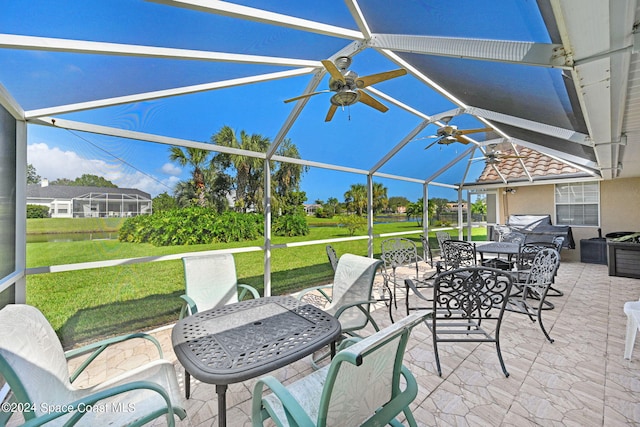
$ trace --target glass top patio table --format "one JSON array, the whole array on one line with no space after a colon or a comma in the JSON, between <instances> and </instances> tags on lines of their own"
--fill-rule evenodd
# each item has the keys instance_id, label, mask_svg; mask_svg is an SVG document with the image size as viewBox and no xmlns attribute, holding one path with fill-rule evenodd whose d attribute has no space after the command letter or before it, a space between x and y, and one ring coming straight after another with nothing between
<instances>
[{"instance_id":1,"label":"glass top patio table","mask_svg":"<svg viewBox=\"0 0 640 427\"><path fill-rule=\"evenodd\" d=\"M342 332L339 321L319 308L288 296L278 296L247 300L194 314L178 321L172 330L172 344L178 360L192 376L205 383L215 384L218 397L219 425L226 426L226 393L227 385L263 375L300 359L329 344L334 344Z\"/></svg>"},{"instance_id":2,"label":"glass top patio table","mask_svg":"<svg viewBox=\"0 0 640 427\"><path fill-rule=\"evenodd\" d=\"M519 243L505 242L490 242L482 244L476 244L476 252L480 254L480 261L484 266L484 254L489 253L498 255L502 254L507 256L507 262L511 264L513 255L519 255L521 245Z\"/></svg>"}]
</instances>

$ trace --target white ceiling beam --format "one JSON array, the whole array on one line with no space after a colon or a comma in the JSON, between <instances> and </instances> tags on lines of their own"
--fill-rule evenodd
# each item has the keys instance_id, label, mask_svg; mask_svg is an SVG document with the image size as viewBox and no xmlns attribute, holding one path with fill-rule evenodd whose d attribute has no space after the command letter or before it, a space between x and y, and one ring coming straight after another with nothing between
<instances>
[{"instance_id":1,"label":"white ceiling beam","mask_svg":"<svg viewBox=\"0 0 640 427\"><path fill-rule=\"evenodd\" d=\"M230 3L223 1L197 0L147 0L147 1L209 13L273 25L283 26L289 28L331 36L355 40L363 38L363 35L358 31L290 16L250 7Z\"/></svg>"},{"instance_id":2,"label":"white ceiling beam","mask_svg":"<svg viewBox=\"0 0 640 427\"><path fill-rule=\"evenodd\" d=\"M440 175L452 167L461 160L466 157L469 156L472 151L477 147L475 145L469 147L455 158L433 174L424 181L430 183L434 180Z\"/></svg>"},{"instance_id":3,"label":"white ceiling beam","mask_svg":"<svg viewBox=\"0 0 640 427\"><path fill-rule=\"evenodd\" d=\"M392 158L406 145L410 142L425 128L431 123L427 120L422 122L410 132L393 148L379 161L370 169L370 173L375 173L385 164Z\"/></svg>"},{"instance_id":4,"label":"white ceiling beam","mask_svg":"<svg viewBox=\"0 0 640 427\"><path fill-rule=\"evenodd\" d=\"M528 130L561 139L587 146L593 146L593 142L589 136L575 131L525 119L500 113L474 107L470 107L465 110L469 114L487 119L488 120L506 124L512 126Z\"/></svg>"},{"instance_id":5,"label":"white ceiling beam","mask_svg":"<svg viewBox=\"0 0 640 427\"><path fill-rule=\"evenodd\" d=\"M16 120L25 120L25 112L16 100L12 96L6 88L0 83L0 105L6 109Z\"/></svg>"},{"instance_id":6,"label":"white ceiling beam","mask_svg":"<svg viewBox=\"0 0 640 427\"><path fill-rule=\"evenodd\" d=\"M392 34L373 34L369 43L373 47L383 49L389 49L394 51L469 59L511 63L547 67L555 67L569 69L573 65L567 60L562 44L552 44L499 40L423 36Z\"/></svg>"},{"instance_id":7,"label":"white ceiling beam","mask_svg":"<svg viewBox=\"0 0 640 427\"><path fill-rule=\"evenodd\" d=\"M552 148L532 143L531 142L511 137L510 142L517 145L526 147L539 152L545 155L572 166L582 169L584 168L582 167L598 169L598 163L587 159L556 150Z\"/></svg>"},{"instance_id":8,"label":"white ceiling beam","mask_svg":"<svg viewBox=\"0 0 640 427\"><path fill-rule=\"evenodd\" d=\"M373 87L374 86L370 86L363 90L369 93L375 95L404 110L421 118L425 120L431 120L430 116L407 105Z\"/></svg>"},{"instance_id":9,"label":"white ceiling beam","mask_svg":"<svg viewBox=\"0 0 640 427\"><path fill-rule=\"evenodd\" d=\"M363 35L365 39L370 39L372 34L370 29L362 12L357 1L358 0L344 0L356 24Z\"/></svg>"},{"instance_id":10,"label":"white ceiling beam","mask_svg":"<svg viewBox=\"0 0 640 427\"><path fill-rule=\"evenodd\" d=\"M305 68L293 70L266 74L196 85L137 94L71 104L28 111L24 113L27 118L32 118L55 115L91 109L145 101L220 89L225 88L280 79L308 74L317 70L314 68Z\"/></svg>"},{"instance_id":11,"label":"white ceiling beam","mask_svg":"<svg viewBox=\"0 0 640 427\"><path fill-rule=\"evenodd\" d=\"M66 39L28 36L5 34L0 34L0 48L91 54L160 58L167 59L190 60L252 64L261 64L279 66L306 67L321 67L322 65L320 61L275 57L195 50L136 45Z\"/></svg>"}]
</instances>

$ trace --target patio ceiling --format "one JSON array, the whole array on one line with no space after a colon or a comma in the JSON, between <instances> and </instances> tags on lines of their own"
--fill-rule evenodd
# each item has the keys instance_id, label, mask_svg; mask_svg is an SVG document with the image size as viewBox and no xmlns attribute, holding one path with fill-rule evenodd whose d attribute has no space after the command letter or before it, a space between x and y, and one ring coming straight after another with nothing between
<instances>
[{"instance_id":1,"label":"patio ceiling","mask_svg":"<svg viewBox=\"0 0 640 427\"><path fill-rule=\"evenodd\" d=\"M0 67L0 102L30 123L165 144L212 148L207 135L191 135L186 125L160 126L159 122L211 121L211 134L224 125L270 136L274 144L268 153L244 153L283 161L274 153L285 138L292 138L307 166L419 183L431 182L447 186L474 182L485 162L473 161L493 143L514 144L539 151L585 172L585 176L608 179L640 176L640 96L636 39L637 3L632 0L540 0L536 2L493 2L457 1L403 2L392 7L384 0L318 2L312 5L296 2L175 0L129 1L62 3L36 1L28 8L7 5L0 19L0 62L10 65ZM320 60L352 56L351 68L361 76L403 67L409 75L370 86L365 91L391 108L385 115L360 103L337 113L332 122L324 123L330 95L324 93L285 105L282 100L328 88L328 76ZM470 134L468 144L436 145L424 150L448 116L460 128L492 127L494 132ZM224 112L232 106L244 110L245 122L228 123ZM253 129L251 120L269 112L269 128ZM190 102L204 100L212 111L189 108ZM457 164L469 164L456 174L447 173ZM137 114L141 120L121 120L125 114Z\"/></svg>"}]
</instances>

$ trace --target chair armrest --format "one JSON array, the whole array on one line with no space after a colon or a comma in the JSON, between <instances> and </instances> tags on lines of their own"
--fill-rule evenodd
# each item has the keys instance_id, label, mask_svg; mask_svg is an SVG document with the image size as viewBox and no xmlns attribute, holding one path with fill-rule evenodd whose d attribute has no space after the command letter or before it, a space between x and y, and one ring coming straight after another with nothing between
<instances>
[{"instance_id":1,"label":"chair armrest","mask_svg":"<svg viewBox=\"0 0 640 427\"><path fill-rule=\"evenodd\" d=\"M189 315L191 315L197 313L198 311L196 302L190 297L185 294L180 296L180 298L184 300L184 301L179 317L181 319Z\"/></svg>"},{"instance_id":2,"label":"chair armrest","mask_svg":"<svg viewBox=\"0 0 640 427\"><path fill-rule=\"evenodd\" d=\"M323 285L304 289L298 294L297 299L300 300L302 299L304 295L310 292L317 291L329 302L333 300L329 297L325 291L325 289L329 289L333 287L333 284L326 284L328 285Z\"/></svg>"},{"instance_id":3,"label":"chair armrest","mask_svg":"<svg viewBox=\"0 0 640 427\"><path fill-rule=\"evenodd\" d=\"M254 423L258 420L262 420L262 397L265 385L271 389L273 395L277 397L281 402L287 417L288 424L293 425L308 426L315 425L315 420L311 419L298 402L282 384L278 380L271 376L267 376L258 380L254 388L252 403L252 419ZM275 414L272 410L272 408L264 408L275 421ZM284 420L275 423L282 426Z\"/></svg>"},{"instance_id":4,"label":"chair armrest","mask_svg":"<svg viewBox=\"0 0 640 427\"><path fill-rule=\"evenodd\" d=\"M166 404L167 422L169 426L174 426L175 422L174 415L178 415L179 419L183 419L187 416L183 408L173 406L166 390L157 384L149 381L136 381L116 386L89 395L70 403L49 408L51 411L41 416L29 420L21 426L32 427L43 425L67 414L73 413L65 425L75 425L87 411L82 409L87 408L104 399L134 390L143 389L147 389L157 393L163 398ZM140 420L138 425L144 424L157 417L162 414L156 411L152 413Z\"/></svg>"},{"instance_id":5,"label":"chair armrest","mask_svg":"<svg viewBox=\"0 0 640 427\"><path fill-rule=\"evenodd\" d=\"M70 382L74 382L77 378L91 362L95 359L107 348L111 345L129 340L138 338L148 340L152 342L158 350L159 358L163 358L163 354L161 346L157 339L150 335L145 333L139 332L103 340L72 350L65 352L65 356L67 360L90 353L91 353L70 376Z\"/></svg>"},{"instance_id":6,"label":"chair armrest","mask_svg":"<svg viewBox=\"0 0 640 427\"><path fill-rule=\"evenodd\" d=\"M432 302L420 292L411 279L405 279L405 285L408 291L409 289L419 298L429 302Z\"/></svg>"},{"instance_id":7,"label":"chair armrest","mask_svg":"<svg viewBox=\"0 0 640 427\"><path fill-rule=\"evenodd\" d=\"M237 284L238 288L241 289L240 295L238 296L239 300L243 300L243 299L247 292L251 293L254 299L256 299L260 298L260 296L257 290L253 287L249 285L245 284Z\"/></svg>"},{"instance_id":8,"label":"chair armrest","mask_svg":"<svg viewBox=\"0 0 640 427\"><path fill-rule=\"evenodd\" d=\"M374 304L378 302L377 300L374 299L370 300L352 302L341 306L340 307L333 316L339 320L342 313L351 308L356 307L364 314L371 323L375 331L379 331L380 329L368 310L363 307L364 305L369 304Z\"/></svg>"}]
</instances>

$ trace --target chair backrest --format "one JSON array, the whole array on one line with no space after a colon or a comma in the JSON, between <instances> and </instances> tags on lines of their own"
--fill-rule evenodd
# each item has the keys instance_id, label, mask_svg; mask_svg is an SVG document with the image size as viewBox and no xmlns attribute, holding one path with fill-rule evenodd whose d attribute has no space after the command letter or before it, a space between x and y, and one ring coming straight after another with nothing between
<instances>
[{"instance_id":1,"label":"chair backrest","mask_svg":"<svg viewBox=\"0 0 640 427\"><path fill-rule=\"evenodd\" d=\"M335 274L335 272L337 267L338 259L335 249L330 245L326 245L326 251L328 259L332 268Z\"/></svg>"},{"instance_id":2,"label":"chair backrest","mask_svg":"<svg viewBox=\"0 0 640 427\"><path fill-rule=\"evenodd\" d=\"M442 242L449 240L451 240L451 236L448 232L438 231L436 233L436 238L438 242L439 248L442 255Z\"/></svg>"},{"instance_id":3,"label":"chair backrest","mask_svg":"<svg viewBox=\"0 0 640 427\"><path fill-rule=\"evenodd\" d=\"M423 311L412 314L384 329L340 351L333 359L329 367L320 402L318 421L318 426L352 426L361 425L368 420L374 425L386 425L403 408L398 408L391 414L379 410L401 393L400 386L402 361L409 336L413 327L425 320L429 312Z\"/></svg>"},{"instance_id":4,"label":"chair backrest","mask_svg":"<svg viewBox=\"0 0 640 427\"><path fill-rule=\"evenodd\" d=\"M238 295L236 271L234 259L232 254L214 254L210 255L205 255L191 256L182 258L184 266L186 293L189 297L195 301L198 311L202 311L232 303L238 302Z\"/></svg>"},{"instance_id":5,"label":"chair backrest","mask_svg":"<svg viewBox=\"0 0 640 427\"><path fill-rule=\"evenodd\" d=\"M501 234L500 235L500 241L503 242L517 243L521 245L525 244L526 239L526 235L520 232L516 231L509 231L509 232Z\"/></svg>"},{"instance_id":6,"label":"chair backrest","mask_svg":"<svg viewBox=\"0 0 640 427\"><path fill-rule=\"evenodd\" d=\"M469 266L476 266L476 253L475 244L469 242L457 240L446 240L442 242L442 257L444 260L444 270L451 270Z\"/></svg>"},{"instance_id":7,"label":"chair backrest","mask_svg":"<svg viewBox=\"0 0 640 427\"><path fill-rule=\"evenodd\" d=\"M324 310L331 314L335 314L341 307L354 302L370 301L376 272L382 261L376 259L347 253L342 255L339 259L334 277L334 281L332 291L332 301ZM339 317L343 332L360 329L366 326L368 320L366 315L357 307L353 307L344 311ZM366 306L367 312L370 306Z\"/></svg>"},{"instance_id":8,"label":"chair backrest","mask_svg":"<svg viewBox=\"0 0 640 427\"><path fill-rule=\"evenodd\" d=\"M530 269L534 259L538 252L543 249L550 248L554 248L557 246L553 243L549 242L531 242L525 244L521 246L516 263L517 270L522 271L526 271Z\"/></svg>"},{"instance_id":9,"label":"chair backrest","mask_svg":"<svg viewBox=\"0 0 640 427\"><path fill-rule=\"evenodd\" d=\"M552 284L560 263L560 256L558 251L553 248L545 248L538 251L538 252L532 262L526 282L529 287L540 295L544 295L546 289Z\"/></svg>"},{"instance_id":10,"label":"chair backrest","mask_svg":"<svg viewBox=\"0 0 640 427\"><path fill-rule=\"evenodd\" d=\"M416 246L414 242L405 238L390 238L381 242L381 259L383 262L385 268L390 268L394 269L399 266L404 266L416 264L419 259Z\"/></svg>"},{"instance_id":11,"label":"chair backrest","mask_svg":"<svg viewBox=\"0 0 640 427\"><path fill-rule=\"evenodd\" d=\"M30 419L37 415L42 415L42 405L62 405L70 403L80 397L70 382L67 363L62 346L52 327L41 312L36 308L28 305L10 304L0 310L0 372L11 388L17 401L34 408L36 412L22 412L26 420Z\"/></svg>"},{"instance_id":12,"label":"chair backrest","mask_svg":"<svg viewBox=\"0 0 640 427\"><path fill-rule=\"evenodd\" d=\"M421 242L423 251L423 260L426 262L432 263L432 257L433 259L431 248L429 244L429 239L423 234L421 234L420 237Z\"/></svg>"},{"instance_id":13,"label":"chair backrest","mask_svg":"<svg viewBox=\"0 0 640 427\"><path fill-rule=\"evenodd\" d=\"M436 276L434 286L433 309L436 314L433 318L433 332L436 336L438 330L436 325L438 320L448 321L462 319L480 324L480 322L493 321L497 322L496 331L499 327L512 285L512 274L508 271L499 269L477 266L479 267L466 267L442 273ZM471 337L459 336L460 340L467 340Z\"/></svg>"}]
</instances>

